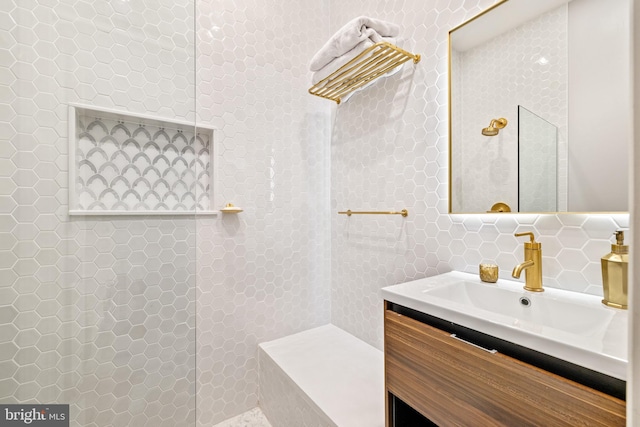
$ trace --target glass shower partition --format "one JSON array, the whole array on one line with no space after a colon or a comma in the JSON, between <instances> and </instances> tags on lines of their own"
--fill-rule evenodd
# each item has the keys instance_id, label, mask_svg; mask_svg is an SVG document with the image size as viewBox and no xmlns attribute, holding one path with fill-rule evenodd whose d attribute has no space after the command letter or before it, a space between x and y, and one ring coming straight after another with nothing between
<instances>
[{"instance_id":1,"label":"glass shower partition","mask_svg":"<svg viewBox=\"0 0 640 427\"><path fill-rule=\"evenodd\" d=\"M558 150L557 146L558 130L556 126L530 111L522 106L518 106L518 192L519 212L557 212L558 176L557 168L558 162Z\"/></svg>"},{"instance_id":2,"label":"glass shower partition","mask_svg":"<svg viewBox=\"0 0 640 427\"><path fill-rule=\"evenodd\" d=\"M195 426L196 368L195 300L196 296L196 215L210 212L212 129L195 128L195 2L113 0L109 2L66 0L47 2L8 0L1 8L6 20L2 30L3 60L0 66L0 124L6 137L0 148L0 405L69 405L69 426Z\"/></svg>"}]
</instances>

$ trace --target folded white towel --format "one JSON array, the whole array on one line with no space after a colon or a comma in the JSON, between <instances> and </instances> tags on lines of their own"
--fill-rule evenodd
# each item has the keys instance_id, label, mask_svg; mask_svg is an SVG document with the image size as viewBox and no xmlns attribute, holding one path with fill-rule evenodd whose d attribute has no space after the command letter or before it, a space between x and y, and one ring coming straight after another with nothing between
<instances>
[{"instance_id":1,"label":"folded white towel","mask_svg":"<svg viewBox=\"0 0 640 427\"><path fill-rule=\"evenodd\" d=\"M384 21L372 18L361 16L350 21L334 34L316 54L312 59L310 65L310 70L314 72L320 70L336 58L340 57L353 49L363 41L368 40L372 43L383 41L383 37L395 37L399 35L400 29L397 25Z\"/></svg>"},{"instance_id":2,"label":"folded white towel","mask_svg":"<svg viewBox=\"0 0 640 427\"><path fill-rule=\"evenodd\" d=\"M315 85L324 80L318 87L324 87L331 84L336 79L341 79L345 77L342 72L341 74L334 76L330 75L368 48L375 44L369 40L365 40L356 47L342 56L333 60L319 71L312 73L312 84ZM346 102L352 95L376 83L377 80L374 79L352 92L342 95L340 99L342 103ZM386 73L380 77L385 78L391 76L399 72L402 67L396 67ZM396 38L384 38L382 40L392 44L396 44ZM350 71L352 74L354 71Z\"/></svg>"},{"instance_id":3,"label":"folded white towel","mask_svg":"<svg viewBox=\"0 0 640 427\"><path fill-rule=\"evenodd\" d=\"M315 84L327 77L356 57L368 48L376 44L369 39L365 39L355 47L338 58L335 58L319 70L312 73L312 84ZM382 41L384 41L396 45L396 38L392 37L382 37ZM325 83L329 83L332 79L331 79Z\"/></svg>"}]
</instances>

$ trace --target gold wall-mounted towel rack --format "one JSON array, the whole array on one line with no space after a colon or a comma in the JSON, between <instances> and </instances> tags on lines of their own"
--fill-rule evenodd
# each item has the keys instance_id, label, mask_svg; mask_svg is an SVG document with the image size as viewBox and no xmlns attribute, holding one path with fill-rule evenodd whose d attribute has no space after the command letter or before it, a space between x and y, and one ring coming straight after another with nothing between
<instances>
[{"instance_id":1,"label":"gold wall-mounted towel rack","mask_svg":"<svg viewBox=\"0 0 640 427\"><path fill-rule=\"evenodd\" d=\"M327 99L332 100L340 104L341 98L383 75L395 68L410 60L417 64L420 60L420 55L410 53L398 47L387 42L379 42L366 49L360 54L331 74L311 87L308 93Z\"/></svg>"},{"instance_id":2,"label":"gold wall-mounted towel rack","mask_svg":"<svg viewBox=\"0 0 640 427\"><path fill-rule=\"evenodd\" d=\"M408 217L408 212L405 208L400 211L350 211L352 210L342 211L338 212L338 214L343 214L348 216L355 215L363 214L368 215L401 215L404 217Z\"/></svg>"}]
</instances>

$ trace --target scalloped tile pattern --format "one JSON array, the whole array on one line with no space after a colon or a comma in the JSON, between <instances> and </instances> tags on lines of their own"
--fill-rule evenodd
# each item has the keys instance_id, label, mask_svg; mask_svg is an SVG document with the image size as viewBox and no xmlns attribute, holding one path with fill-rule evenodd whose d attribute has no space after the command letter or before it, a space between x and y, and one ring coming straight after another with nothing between
<instances>
[{"instance_id":1,"label":"scalloped tile pattern","mask_svg":"<svg viewBox=\"0 0 640 427\"><path fill-rule=\"evenodd\" d=\"M135 122L135 116L116 120L84 114L77 117L76 165L77 169L76 188L79 210L130 211L142 210L165 211L180 211L209 210L211 181L210 166L210 143L211 133L197 132L184 126L157 126Z\"/></svg>"}]
</instances>

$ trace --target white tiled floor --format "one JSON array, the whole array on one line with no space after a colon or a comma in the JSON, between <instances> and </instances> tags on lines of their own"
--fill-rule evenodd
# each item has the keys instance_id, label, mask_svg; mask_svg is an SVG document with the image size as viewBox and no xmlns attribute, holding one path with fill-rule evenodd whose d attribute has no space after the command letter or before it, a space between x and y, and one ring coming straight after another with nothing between
<instances>
[{"instance_id":1,"label":"white tiled floor","mask_svg":"<svg viewBox=\"0 0 640 427\"><path fill-rule=\"evenodd\" d=\"M214 427L272 427L262 412L259 407L253 409L235 417L227 420L215 425Z\"/></svg>"}]
</instances>

